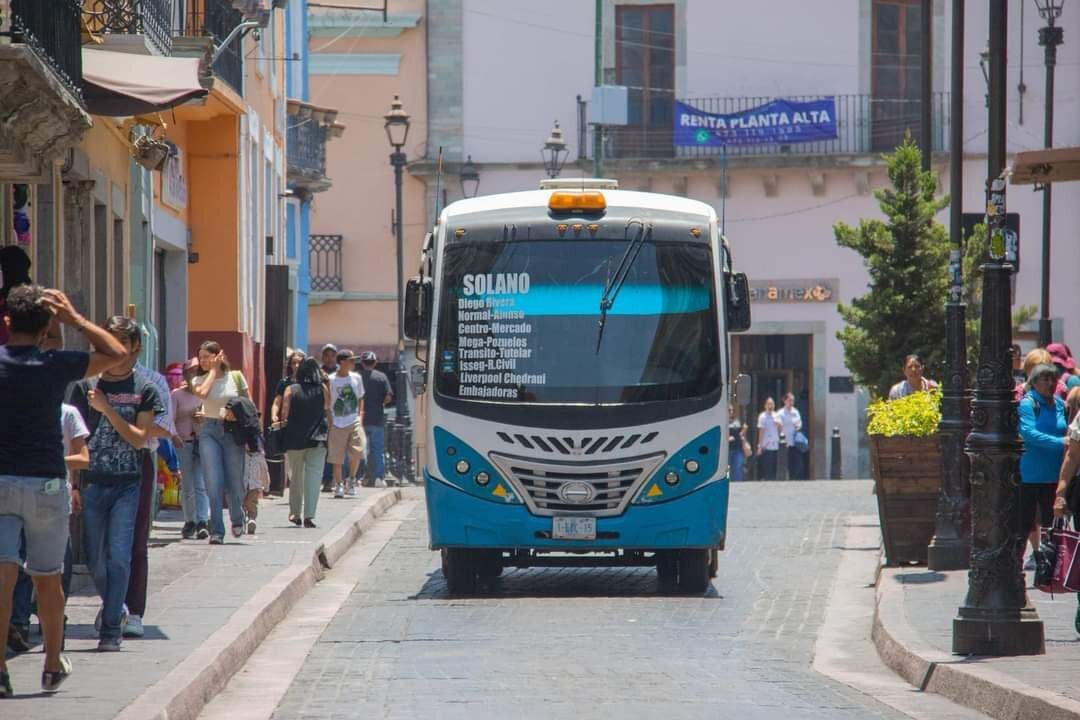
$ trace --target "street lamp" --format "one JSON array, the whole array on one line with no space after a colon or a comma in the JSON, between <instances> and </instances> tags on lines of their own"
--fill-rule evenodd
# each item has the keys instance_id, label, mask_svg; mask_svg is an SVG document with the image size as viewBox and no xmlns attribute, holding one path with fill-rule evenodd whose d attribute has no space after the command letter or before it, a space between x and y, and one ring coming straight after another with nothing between
<instances>
[{"instance_id":1,"label":"street lamp","mask_svg":"<svg viewBox=\"0 0 1080 720\"><path fill-rule=\"evenodd\" d=\"M1039 43L1045 50L1045 68L1044 147L1052 148L1054 103L1054 83L1057 49L1063 42L1063 29L1055 24L1062 12L1065 0L1034 0L1040 15L1048 24L1038 30ZM1052 329L1049 311L1050 301L1051 211L1052 194L1050 183L1044 183L1040 186L1043 193L1042 244L1041 310L1039 324L1039 343L1043 348L1052 342Z\"/></svg>"},{"instance_id":2,"label":"street lamp","mask_svg":"<svg viewBox=\"0 0 1080 720\"><path fill-rule=\"evenodd\" d=\"M403 315L404 293L403 222L402 210L403 200L403 171L407 161L403 148L407 140L410 126L410 116L404 109L399 97L395 95L389 112L384 116L386 133L393 150L389 158L394 171L395 193L395 212L392 218L392 228L396 240L397 292L396 297L397 333L396 414L390 446L399 448L395 461L398 479L413 481L411 454L412 441L408 405L404 354Z\"/></svg>"},{"instance_id":3,"label":"street lamp","mask_svg":"<svg viewBox=\"0 0 1080 720\"><path fill-rule=\"evenodd\" d=\"M548 177L553 179L558 177L569 152L560 127L557 119L541 151Z\"/></svg>"},{"instance_id":4,"label":"street lamp","mask_svg":"<svg viewBox=\"0 0 1080 720\"><path fill-rule=\"evenodd\" d=\"M470 154L460 171L460 182L463 196L466 198L472 198L476 196L478 192L479 180L479 173L476 167L471 160Z\"/></svg>"}]
</instances>

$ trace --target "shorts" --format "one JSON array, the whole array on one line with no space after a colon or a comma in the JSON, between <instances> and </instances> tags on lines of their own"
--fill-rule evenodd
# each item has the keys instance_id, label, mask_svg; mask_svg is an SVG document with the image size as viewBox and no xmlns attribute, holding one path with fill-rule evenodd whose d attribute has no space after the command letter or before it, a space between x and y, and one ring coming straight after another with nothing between
<instances>
[{"instance_id":1,"label":"shorts","mask_svg":"<svg viewBox=\"0 0 1080 720\"><path fill-rule=\"evenodd\" d=\"M26 558L24 568L28 575L54 575L63 572L65 553L69 538L69 517L71 509L71 498L68 484L64 478L51 479L39 477L0 475L0 563L22 564L20 557L20 533L26 533ZM47 484L55 485L47 492Z\"/></svg>"},{"instance_id":2,"label":"shorts","mask_svg":"<svg viewBox=\"0 0 1080 720\"><path fill-rule=\"evenodd\" d=\"M1029 533L1037 524L1044 528L1050 528L1053 523L1053 505L1055 501L1057 482L1049 483L1020 483L1020 517L1023 534Z\"/></svg>"},{"instance_id":3,"label":"shorts","mask_svg":"<svg viewBox=\"0 0 1080 720\"><path fill-rule=\"evenodd\" d=\"M366 445L366 437L361 423L358 418L351 426L343 427L331 426L328 433L327 456L326 462L331 465L339 465L345 462L346 455L356 458L363 458Z\"/></svg>"}]
</instances>

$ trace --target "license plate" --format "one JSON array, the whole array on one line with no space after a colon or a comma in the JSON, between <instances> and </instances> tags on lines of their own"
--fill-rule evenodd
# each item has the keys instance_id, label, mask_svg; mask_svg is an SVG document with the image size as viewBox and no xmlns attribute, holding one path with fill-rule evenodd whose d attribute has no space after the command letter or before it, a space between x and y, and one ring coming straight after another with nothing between
<instances>
[{"instance_id":1,"label":"license plate","mask_svg":"<svg viewBox=\"0 0 1080 720\"><path fill-rule=\"evenodd\" d=\"M552 539L585 540L596 540L596 519L591 517L553 517Z\"/></svg>"}]
</instances>

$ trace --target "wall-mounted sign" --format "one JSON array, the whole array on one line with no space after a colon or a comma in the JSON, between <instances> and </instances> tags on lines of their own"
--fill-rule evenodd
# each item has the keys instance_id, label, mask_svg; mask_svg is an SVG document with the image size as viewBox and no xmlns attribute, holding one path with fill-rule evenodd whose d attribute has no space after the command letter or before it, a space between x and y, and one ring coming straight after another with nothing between
<instances>
[{"instance_id":1,"label":"wall-mounted sign","mask_svg":"<svg viewBox=\"0 0 1080 720\"><path fill-rule=\"evenodd\" d=\"M855 385L851 376L829 376L829 392L835 394L850 394L855 392Z\"/></svg>"},{"instance_id":2,"label":"wall-mounted sign","mask_svg":"<svg viewBox=\"0 0 1080 720\"><path fill-rule=\"evenodd\" d=\"M785 279L783 280L750 280L750 297L752 303L830 303L837 302L838 288L838 279Z\"/></svg>"},{"instance_id":3,"label":"wall-mounted sign","mask_svg":"<svg viewBox=\"0 0 1080 720\"><path fill-rule=\"evenodd\" d=\"M808 101L795 101L780 99L752 108L725 114L707 112L678 101L674 105L675 121L673 125L674 145L688 147L713 147L795 143L837 139L838 138L834 96Z\"/></svg>"},{"instance_id":4,"label":"wall-mounted sign","mask_svg":"<svg viewBox=\"0 0 1080 720\"><path fill-rule=\"evenodd\" d=\"M188 193L186 177L184 171L183 152L179 147L173 146L172 150L166 160L161 172L161 199L162 203L174 209L179 210L186 208Z\"/></svg>"}]
</instances>

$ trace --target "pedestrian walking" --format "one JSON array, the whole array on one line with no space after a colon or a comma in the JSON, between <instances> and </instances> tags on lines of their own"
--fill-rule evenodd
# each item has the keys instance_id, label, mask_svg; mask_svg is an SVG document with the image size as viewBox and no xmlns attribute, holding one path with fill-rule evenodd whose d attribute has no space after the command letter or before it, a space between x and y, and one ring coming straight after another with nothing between
<instances>
[{"instance_id":1,"label":"pedestrian walking","mask_svg":"<svg viewBox=\"0 0 1080 720\"><path fill-rule=\"evenodd\" d=\"M739 419L734 406L729 406L729 463L731 471L731 480L735 482L743 481L745 463L749 456L749 445L746 438L747 428Z\"/></svg>"},{"instance_id":2,"label":"pedestrian walking","mask_svg":"<svg viewBox=\"0 0 1080 720\"><path fill-rule=\"evenodd\" d=\"M126 349L118 340L80 315L63 293L30 284L11 289L6 299L4 323L9 335L5 346L0 346L0 463L0 554L0 629L6 638L11 609L12 594L20 565L32 577L37 596L38 614L44 636L45 658L40 688L46 692L55 692L71 672L71 661L61 655L64 626L64 597L62 579L72 497L65 479L61 406L69 383L111 369L126 358ZM83 334L93 349L92 353L40 349L54 318ZM0 651L0 699L14 696L4 653ZM19 559L20 538L26 536L26 561Z\"/></svg>"},{"instance_id":3,"label":"pedestrian walking","mask_svg":"<svg viewBox=\"0 0 1080 720\"><path fill-rule=\"evenodd\" d=\"M1080 530L1080 484L1077 480L1077 476L1080 471L1080 388L1074 388L1069 394L1066 404L1069 420L1065 455L1058 476L1053 504L1053 512L1055 520L1065 521L1066 517L1071 516L1074 530ZM1074 630L1080 635L1080 593L1078 593L1078 604L1074 620Z\"/></svg>"},{"instance_id":4,"label":"pedestrian walking","mask_svg":"<svg viewBox=\"0 0 1080 720\"><path fill-rule=\"evenodd\" d=\"M788 480L803 479L802 467L804 456L803 450L796 441L797 436L802 434L802 420L800 412L794 405L795 396L789 392L783 396L783 406L777 414L780 420L787 448L788 470Z\"/></svg>"},{"instance_id":5,"label":"pedestrian walking","mask_svg":"<svg viewBox=\"0 0 1080 720\"><path fill-rule=\"evenodd\" d=\"M372 478L375 487L386 487L385 474L385 408L394 402L394 397L388 377L376 368L378 360L376 354L370 350L361 354L361 368L360 373L365 391L363 402L362 425L367 440L366 469Z\"/></svg>"},{"instance_id":6,"label":"pedestrian walking","mask_svg":"<svg viewBox=\"0 0 1080 720\"><path fill-rule=\"evenodd\" d=\"M275 388L271 409L271 423L276 424L280 422L281 408L285 391L289 385L295 383L296 373L301 362L305 359L306 355L303 351L295 350L287 354L282 376Z\"/></svg>"},{"instance_id":7,"label":"pedestrian walking","mask_svg":"<svg viewBox=\"0 0 1080 720\"><path fill-rule=\"evenodd\" d=\"M1049 352L1041 348L1034 348L1024 358L1022 367L1025 380L1014 388L1014 399L1019 403L1031 388L1027 379L1035 367L1039 365L1049 365L1055 367L1052 357ZM1059 375L1055 388L1055 394L1063 399L1067 396L1068 390L1063 380Z\"/></svg>"},{"instance_id":8,"label":"pedestrian walking","mask_svg":"<svg viewBox=\"0 0 1080 720\"><path fill-rule=\"evenodd\" d=\"M360 375L354 371L356 358L350 350L342 349L336 356L338 369L330 378L329 383L332 420L329 430L327 461L333 468L334 498L356 497L357 475L365 452L366 438L362 422L362 399L366 392ZM348 476L343 479L343 467L347 461Z\"/></svg>"},{"instance_id":9,"label":"pedestrian walking","mask_svg":"<svg viewBox=\"0 0 1080 720\"><path fill-rule=\"evenodd\" d=\"M338 352L337 346L331 343L327 343L322 348L320 354L321 364L321 368L326 378L328 378L337 372L337 367L336 357ZM333 469L330 463L326 462L323 469L322 480L322 492L330 492L333 488L333 480L334 476Z\"/></svg>"},{"instance_id":10,"label":"pedestrian walking","mask_svg":"<svg viewBox=\"0 0 1080 720\"><path fill-rule=\"evenodd\" d=\"M307 358L300 365L295 383L286 390L283 403L282 418L285 423L285 448L291 476L289 492L290 510L290 522L313 529L320 487L320 476L326 460L326 449L330 420L330 392L318 363L314 358Z\"/></svg>"},{"instance_id":11,"label":"pedestrian walking","mask_svg":"<svg viewBox=\"0 0 1080 720\"><path fill-rule=\"evenodd\" d=\"M245 492L243 504L247 534L254 535L257 527L258 504L269 483L269 475L264 453L264 443L259 411L248 398L238 397L230 400L226 406L225 429L235 443L243 449L245 454L244 469L244 484Z\"/></svg>"},{"instance_id":12,"label":"pedestrian walking","mask_svg":"<svg viewBox=\"0 0 1080 720\"><path fill-rule=\"evenodd\" d=\"M181 504L184 522L181 532L182 539L196 539L205 540L209 538L209 500L199 452L195 416L202 406L202 400L192 393L191 384L199 369L197 359L190 359L179 367L180 371L179 382L172 379L176 377L171 372L168 376L174 385L170 395L170 399L176 431L173 441L177 451L181 470Z\"/></svg>"},{"instance_id":13,"label":"pedestrian walking","mask_svg":"<svg viewBox=\"0 0 1080 720\"><path fill-rule=\"evenodd\" d=\"M893 400L905 397L915 392L932 390L939 386L936 382L924 377L924 365L920 357L916 354L911 354L905 357L902 367L905 379L894 385L890 390L888 399Z\"/></svg>"},{"instance_id":14,"label":"pedestrian walking","mask_svg":"<svg viewBox=\"0 0 1080 720\"><path fill-rule=\"evenodd\" d=\"M231 369L221 345L215 341L204 341L198 351L200 373L192 379L191 390L202 402L201 413L197 413L199 454L208 495L210 514L210 544L223 544L225 534L224 517L224 504L227 497L232 536L239 539L244 533L243 499L245 494L244 485L244 450L226 435L224 423L226 406L230 399L249 396L248 384L242 373Z\"/></svg>"},{"instance_id":15,"label":"pedestrian walking","mask_svg":"<svg viewBox=\"0 0 1080 720\"><path fill-rule=\"evenodd\" d=\"M1067 427L1065 401L1055 395L1058 376L1054 365L1040 364L1031 369L1028 379L1029 389L1018 405L1019 431L1024 443L1024 451L1020 459L1020 532L1028 537L1033 552L1039 548L1040 527L1048 528L1052 525L1055 491L1063 461L1066 443Z\"/></svg>"},{"instance_id":16,"label":"pedestrian walking","mask_svg":"<svg viewBox=\"0 0 1080 720\"><path fill-rule=\"evenodd\" d=\"M764 480L776 480L780 433L782 429L782 423L775 410L775 400L771 397L767 397L764 403L763 410L758 416L757 425L758 432L757 439L757 456L760 462L759 477Z\"/></svg>"},{"instance_id":17,"label":"pedestrian walking","mask_svg":"<svg viewBox=\"0 0 1080 720\"><path fill-rule=\"evenodd\" d=\"M86 419L91 434L88 441L90 465L83 475L83 528L89 568L103 605L99 617L99 651L120 651L123 628L127 621L125 603L132 571L132 554L140 503L140 491L147 454L147 442L152 436L155 418L163 412L163 401L154 385L133 370L141 345L141 327L129 318L114 315L106 324L106 330L124 345L127 356L123 362L98 376L78 383L72 388L71 402Z\"/></svg>"}]
</instances>

